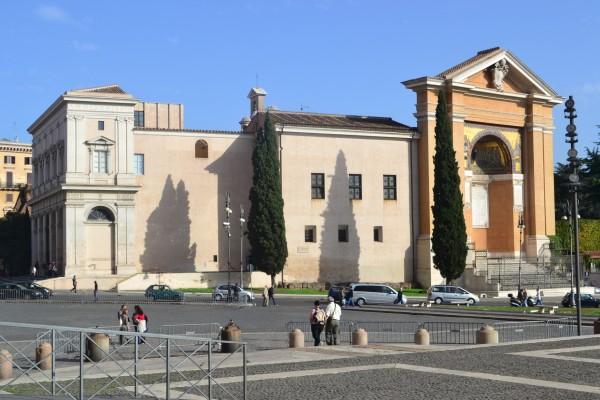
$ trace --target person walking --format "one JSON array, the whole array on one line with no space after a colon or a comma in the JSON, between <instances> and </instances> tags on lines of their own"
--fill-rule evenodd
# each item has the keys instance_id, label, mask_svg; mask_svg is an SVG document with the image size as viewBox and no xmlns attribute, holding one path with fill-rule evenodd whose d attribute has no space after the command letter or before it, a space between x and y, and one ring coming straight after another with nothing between
<instances>
[{"instance_id":1,"label":"person walking","mask_svg":"<svg viewBox=\"0 0 600 400\"><path fill-rule=\"evenodd\" d=\"M326 335L326 341L327 345L337 345L338 341L339 325L341 317L341 307L335 302L334 298L330 296L328 299L329 303L327 307L325 312L326 316L326 323L325 327Z\"/></svg>"},{"instance_id":2,"label":"person walking","mask_svg":"<svg viewBox=\"0 0 600 400\"><path fill-rule=\"evenodd\" d=\"M129 331L129 330L130 324L129 326L130 319L128 314L128 310L127 306L123 304L118 312L119 330L122 331ZM119 341L120 345L123 345L124 341L124 337L125 336L121 335L119 337Z\"/></svg>"},{"instance_id":3,"label":"person walking","mask_svg":"<svg viewBox=\"0 0 600 400\"><path fill-rule=\"evenodd\" d=\"M522 294L523 301L523 305L524 307L528 307L528 294L525 288L524 287Z\"/></svg>"},{"instance_id":4,"label":"person walking","mask_svg":"<svg viewBox=\"0 0 600 400\"><path fill-rule=\"evenodd\" d=\"M96 280L94 282L94 287L93 291L94 301L97 301L98 288L98 284Z\"/></svg>"},{"instance_id":5,"label":"person walking","mask_svg":"<svg viewBox=\"0 0 600 400\"><path fill-rule=\"evenodd\" d=\"M275 306L277 305L274 296L274 287L275 286L271 285L268 290L269 304L271 304Z\"/></svg>"},{"instance_id":6,"label":"person walking","mask_svg":"<svg viewBox=\"0 0 600 400\"><path fill-rule=\"evenodd\" d=\"M33 265L31 269L31 276L34 280L36 277L37 273L37 269L35 265Z\"/></svg>"},{"instance_id":7,"label":"person walking","mask_svg":"<svg viewBox=\"0 0 600 400\"><path fill-rule=\"evenodd\" d=\"M403 299L403 289L401 286L400 289L398 291L396 301L395 299L394 304L404 304Z\"/></svg>"},{"instance_id":8,"label":"person walking","mask_svg":"<svg viewBox=\"0 0 600 400\"><path fill-rule=\"evenodd\" d=\"M542 291L541 292L539 285L536 290L535 305L538 306L543 306Z\"/></svg>"},{"instance_id":9,"label":"person walking","mask_svg":"<svg viewBox=\"0 0 600 400\"><path fill-rule=\"evenodd\" d=\"M72 280L72 287L71 292L77 293L77 280L76 275L73 275Z\"/></svg>"},{"instance_id":10,"label":"person walking","mask_svg":"<svg viewBox=\"0 0 600 400\"><path fill-rule=\"evenodd\" d=\"M348 287L346 290L345 297L345 305L348 306L353 306L353 291L352 287Z\"/></svg>"},{"instance_id":11,"label":"person walking","mask_svg":"<svg viewBox=\"0 0 600 400\"><path fill-rule=\"evenodd\" d=\"M147 332L148 328L148 316L144 312L142 308L137 304L134 308L134 313L132 316L132 321L136 332L141 333ZM145 343L143 336L139 336L138 343Z\"/></svg>"},{"instance_id":12,"label":"person walking","mask_svg":"<svg viewBox=\"0 0 600 400\"><path fill-rule=\"evenodd\" d=\"M312 336L314 340L314 346L319 346L321 342L321 336L325 323L326 318L324 310L320 306L320 300L315 300L313 308L311 309L310 318L311 330Z\"/></svg>"},{"instance_id":13,"label":"person walking","mask_svg":"<svg viewBox=\"0 0 600 400\"><path fill-rule=\"evenodd\" d=\"M269 286L265 285L262 295L263 299L263 307L265 307L269 305L269 292L268 287Z\"/></svg>"}]
</instances>

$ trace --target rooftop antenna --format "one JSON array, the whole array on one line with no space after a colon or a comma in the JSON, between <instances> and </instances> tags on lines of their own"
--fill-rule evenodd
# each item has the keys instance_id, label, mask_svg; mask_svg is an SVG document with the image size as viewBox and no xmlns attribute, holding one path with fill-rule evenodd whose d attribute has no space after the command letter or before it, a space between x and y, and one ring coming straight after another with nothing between
<instances>
[{"instance_id":1,"label":"rooftop antenna","mask_svg":"<svg viewBox=\"0 0 600 400\"><path fill-rule=\"evenodd\" d=\"M259 76L257 72L255 75L255 87L258 88L259 86Z\"/></svg>"}]
</instances>

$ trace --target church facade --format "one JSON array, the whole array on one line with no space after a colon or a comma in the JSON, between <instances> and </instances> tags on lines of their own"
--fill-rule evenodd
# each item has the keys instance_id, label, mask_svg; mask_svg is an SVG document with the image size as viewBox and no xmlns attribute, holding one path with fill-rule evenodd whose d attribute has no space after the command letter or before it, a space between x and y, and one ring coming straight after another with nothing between
<instances>
[{"instance_id":1,"label":"church facade","mask_svg":"<svg viewBox=\"0 0 600 400\"><path fill-rule=\"evenodd\" d=\"M411 79L403 84L417 94L416 128L382 117L282 111L266 107L266 91L256 87L249 92L250 115L240 121L240 131L211 131L185 128L183 105L142 102L115 85L66 91L28 128L33 138L32 259L42 265L55 262L64 275L121 279L140 273L161 272L203 272L248 270L248 244L239 219L242 211L249 212L248 196L252 180L251 158L256 134L268 112L277 132L289 258L282 278L287 282L323 282L376 281L428 285L442 281L432 264L431 245L434 132L437 95L442 88L447 93L464 202L470 248L499 256L514 256L521 249L532 257L540 254L554 230L552 135L552 109L562 98L509 51L498 48L483 51L436 76ZM232 199L231 239L224 230L226 194ZM517 225L521 217L525 223L523 240Z\"/></svg>"}]
</instances>

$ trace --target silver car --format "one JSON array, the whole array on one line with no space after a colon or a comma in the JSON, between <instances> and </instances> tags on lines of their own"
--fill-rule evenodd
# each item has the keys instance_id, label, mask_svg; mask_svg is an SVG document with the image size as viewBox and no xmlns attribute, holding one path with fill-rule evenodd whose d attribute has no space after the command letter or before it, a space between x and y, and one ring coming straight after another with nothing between
<instances>
[{"instance_id":1,"label":"silver car","mask_svg":"<svg viewBox=\"0 0 600 400\"><path fill-rule=\"evenodd\" d=\"M479 303L480 300L478 296L458 286L442 285L433 285L428 291L427 300L435 302L437 304L447 303L456 304L474 304Z\"/></svg>"},{"instance_id":2,"label":"silver car","mask_svg":"<svg viewBox=\"0 0 600 400\"><path fill-rule=\"evenodd\" d=\"M243 289L236 285L221 284L216 286L213 292L213 299L216 301L226 300L229 295L233 301L246 301L253 302L255 299L254 293L248 290Z\"/></svg>"},{"instance_id":3,"label":"silver car","mask_svg":"<svg viewBox=\"0 0 600 400\"><path fill-rule=\"evenodd\" d=\"M367 304L394 304L396 301L399 293L394 289L387 285L381 284L365 284L357 283L349 285L353 292L352 297L355 304L359 306ZM405 304L407 300L405 295L402 295L402 303Z\"/></svg>"}]
</instances>

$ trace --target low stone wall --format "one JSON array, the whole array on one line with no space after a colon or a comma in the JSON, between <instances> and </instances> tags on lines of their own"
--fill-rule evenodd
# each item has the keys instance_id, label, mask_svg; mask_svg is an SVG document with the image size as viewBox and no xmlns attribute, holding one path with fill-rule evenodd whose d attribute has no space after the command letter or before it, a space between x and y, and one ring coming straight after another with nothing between
<instances>
[{"instance_id":1,"label":"low stone wall","mask_svg":"<svg viewBox=\"0 0 600 400\"><path fill-rule=\"evenodd\" d=\"M138 273L117 284L117 291L144 290L149 286L155 284L164 284L168 285L172 288L212 288L219 284L228 283L228 272L196 272L194 273ZM270 284L271 280L269 276L261 272L249 272L244 274L244 286L257 287L263 287ZM240 284L240 272L231 272L230 277L230 282ZM280 277L276 276L276 281L280 281Z\"/></svg>"}]
</instances>

